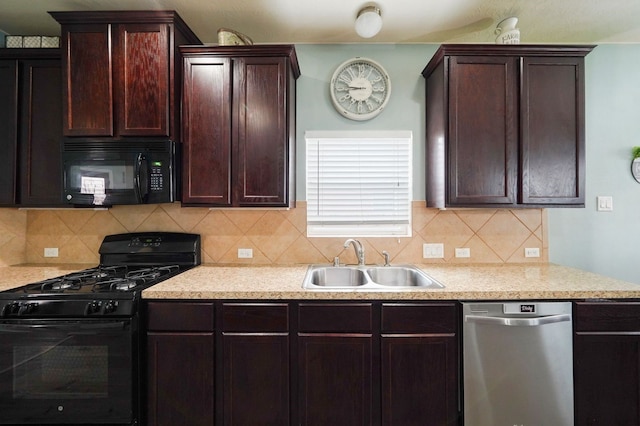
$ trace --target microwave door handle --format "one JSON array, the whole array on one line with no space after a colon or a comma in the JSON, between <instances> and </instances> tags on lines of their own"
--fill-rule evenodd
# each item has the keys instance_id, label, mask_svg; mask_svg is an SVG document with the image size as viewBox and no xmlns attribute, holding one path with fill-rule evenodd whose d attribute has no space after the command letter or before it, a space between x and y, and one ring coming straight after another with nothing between
<instances>
[{"instance_id":1,"label":"microwave door handle","mask_svg":"<svg viewBox=\"0 0 640 426\"><path fill-rule=\"evenodd\" d=\"M139 203L145 203L147 199L149 192L149 185L148 168L146 158L143 153L138 153L136 160L135 173L135 178L134 182L135 186L135 192Z\"/></svg>"}]
</instances>

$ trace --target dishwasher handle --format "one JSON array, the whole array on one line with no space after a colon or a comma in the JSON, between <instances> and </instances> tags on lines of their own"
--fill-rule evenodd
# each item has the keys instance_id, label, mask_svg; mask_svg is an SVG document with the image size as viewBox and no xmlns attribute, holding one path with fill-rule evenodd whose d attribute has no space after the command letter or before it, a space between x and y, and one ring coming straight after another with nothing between
<instances>
[{"instance_id":1,"label":"dishwasher handle","mask_svg":"<svg viewBox=\"0 0 640 426\"><path fill-rule=\"evenodd\" d=\"M555 315L527 318L519 318L497 317L488 316L468 315L465 316L465 322L489 325L511 326L520 327L532 327L561 322L571 321L571 314L558 314L560 315Z\"/></svg>"}]
</instances>

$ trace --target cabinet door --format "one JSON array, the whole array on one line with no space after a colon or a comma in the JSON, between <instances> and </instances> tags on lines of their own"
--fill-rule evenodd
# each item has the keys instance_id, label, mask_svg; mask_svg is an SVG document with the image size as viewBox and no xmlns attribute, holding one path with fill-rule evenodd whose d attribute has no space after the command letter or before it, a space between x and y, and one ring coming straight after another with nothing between
<instances>
[{"instance_id":1,"label":"cabinet door","mask_svg":"<svg viewBox=\"0 0 640 426\"><path fill-rule=\"evenodd\" d=\"M575 408L575 425L640 425L640 336L613 333L577 333L574 340Z\"/></svg>"},{"instance_id":2,"label":"cabinet door","mask_svg":"<svg viewBox=\"0 0 640 426\"><path fill-rule=\"evenodd\" d=\"M372 336L355 334L301 334L298 340L299 354L299 403L300 425L313 425L324 426L328 425L341 426L351 426L377 424L372 415L374 395L372 385L373 370L372 357Z\"/></svg>"},{"instance_id":3,"label":"cabinet door","mask_svg":"<svg viewBox=\"0 0 640 426\"><path fill-rule=\"evenodd\" d=\"M300 303L298 307L298 404L299 425L340 425L349 426L379 424L379 349L373 350L374 344L378 347L378 339L373 335L378 311L371 302L336 303L330 302Z\"/></svg>"},{"instance_id":4,"label":"cabinet door","mask_svg":"<svg viewBox=\"0 0 640 426\"><path fill-rule=\"evenodd\" d=\"M640 334L640 304L636 302L576 302L574 306L574 379L575 425L640 425Z\"/></svg>"},{"instance_id":5,"label":"cabinet door","mask_svg":"<svg viewBox=\"0 0 640 426\"><path fill-rule=\"evenodd\" d=\"M2 151L2 156L0 156L0 205L5 206L10 206L15 205L17 193L17 183L16 179L17 167L17 134L18 112L18 69L16 60L0 60L0 148Z\"/></svg>"},{"instance_id":6,"label":"cabinet door","mask_svg":"<svg viewBox=\"0 0 640 426\"><path fill-rule=\"evenodd\" d=\"M64 77L63 86L63 132L65 136L114 136L113 121L114 123L112 90L113 86L110 24L88 24L86 25L63 25L62 35L63 56Z\"/></svg>"},{"instance_id":7,"label":"cabinet door","mask_svg":"<svg viewBox=\"0 0 640 426\"><path fill-rule=\"evenodd\" d=\"M289 425L289 338L287 333L280 334L266 333L260 335L254 334L246 334L224 333L223 340L223 400L224 425Z\"/></svg>"},{"instance_id":8,"label":"cabinet door","mask_svg":"<svg viewBox=\"0 0 640 426\"><path fill-rule=\"evenodd\" d=\"M382 424L399 426L424 425L427 418L429 425L457 425L459 417L458 371L459 367L457 327L459 313L455 303L447 302L433 303L382 303L382 329L381 346Z\"/></svg>"},{"instance_id":9,"label":"cabinet door","mask_svg":"<svg viewBox=\"0 0 640 426\"><path fill-rule=\"evenodd\" d=\"M521 204L551 204L584 205L585 161L584 120L584 58L532 57L524 57L523 61L521 105L522 138L521 143L522 154L521 161Z\"/></svg>"},{"instance_id":10,"label":"cabinet door","mask_svg":"<svg viewBox=\"0 0 640 426\"><path fill-rule=\"evenodd\" d=\"M48 59L22 61L21 80L20 147L20 195L19 200L21 205L55 206L63 204L62 196L61 155L62 127L62 99L60 95L62 85L60 60Z\"/></svg>"},{"instance_id":11,"label":"cabinet door","mask_svg":"<svg viewBox=\"0 0 640 426\"><path fill-rule=\"evenodd\" d=\"M170 49L169 38L169 26L165 24L120 24L116 26L113 55L115 68L116 100L118 111L117 133L122 136L169 136L169 114L170 110L169 99L169 53Z\"/></svg>"},{"instance_id":12,"label":"cabinet door","mask_svg":"<svg viewBox=\"0 0 640 426\"><path fill-rule=\"evenodd\" d=\"M518 117L517 107L518 71L516 58L505 56L451 56L449 64L449 96L448 183L447 187L449 205L511 204L517 203L518 139Z\"/></svg>"},{"instance_id":13,"label":"cabinet door","mask_svg":"<svg viewBox=\"0 0 640 426\"><path fill-rule=\"evenodd\" d=\"M172 425L209 426L214 425L214 340L213 333L165 333L151 332L147 334L148 352L148 425Z\"/></svg>"},{"instance_id":14,"label":"cabinet door","mask_svg":"<svg viewBox=\"0 0 640 426\"><path fill-rule=\"evenodd\" d=\"M215 401L214 382L214 306L212 302L175 302L153 301L147 303L147 394L147 425L195 425L210 426L214 424Z\"/></svg>"},{"instance_id":15,"label":"cabinet door","mask_svg":"<svg viewBox=\"0 0 640 426\"><path fill-rule=\"evenodd\" d=\"M183 180L182 203L187 204L206 204L227 206L231 204L230 183L231 161L231 61L226 58L202 58L184 57L184 79L182 108L183 160Z\"/></svg>"},{"instance_id":16,"label":"cabinet door","mask_svg":"<svg viewBox=\"0 0 640 426\"><path fill-rule=\"evenodd\" d=\"M235 157L234 168L234 198L237 205L242 206L260 205L265 206L286 206L287 197L289 145L287 103L287 63L284 57L247 57L234 59L234 153Z\"/></svg>"},{"instance_id":17,"label":"cabinet door","mask_svg":"<svg viewBox=\"0 0 640 426\"><path fill-rule=\"evenodd\" d=\"M382 335L382 407L383 425L408 426L412 425L420 426L425 424L425 419L429 419L428 425L457 425L457 409L457 347L455 334L449 335Z\"/></svg>"},{"instance_id":18,"label":"cabinet door","mask_svg":"<svg viewBox=\"0 0 640 426\"><path fill-rule=\"evenodd\" d=\"M287 303L222 303L222 366L223 384L221 393L223 400L222 412L224 425L276 425L289 426L290 420L289 332L289 308Z\"/></svg>"}]
</instances>

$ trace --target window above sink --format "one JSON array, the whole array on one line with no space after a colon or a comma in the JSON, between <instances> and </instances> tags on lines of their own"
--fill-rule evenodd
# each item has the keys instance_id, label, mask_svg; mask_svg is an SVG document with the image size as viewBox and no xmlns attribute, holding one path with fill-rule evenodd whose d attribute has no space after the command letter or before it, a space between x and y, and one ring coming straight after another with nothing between
<instances>
[{"instance_id":1,"label":"window above sink","mask_svg":"<svg viewBox=\"0 0 640 426\"><path fill-rule=\"evenodd\" d=\"M305 135L306 143L306 162L307 235L314 237L359 236L379 237L390 236L411 236L412 152L412 131L307 131Z\"/></svg>"}]
</instances>

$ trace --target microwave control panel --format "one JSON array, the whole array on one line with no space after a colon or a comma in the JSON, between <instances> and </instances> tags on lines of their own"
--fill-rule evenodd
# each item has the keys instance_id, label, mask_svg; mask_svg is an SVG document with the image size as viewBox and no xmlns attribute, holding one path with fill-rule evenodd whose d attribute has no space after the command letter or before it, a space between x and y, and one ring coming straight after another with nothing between
<instances>
[{"instance_id":1,"label":"microwave control panel","mask_svg":"<svg viewBox=\"0 0 640 426\"><path fill-rule=\"evenodd\" d=\"M151 163L150 178L150 187L151 191L161 191L164 189L164 185L163 178L164 174L162 168L162 162L157 162L155 161Z\"/></svg>"}]
</instances>

